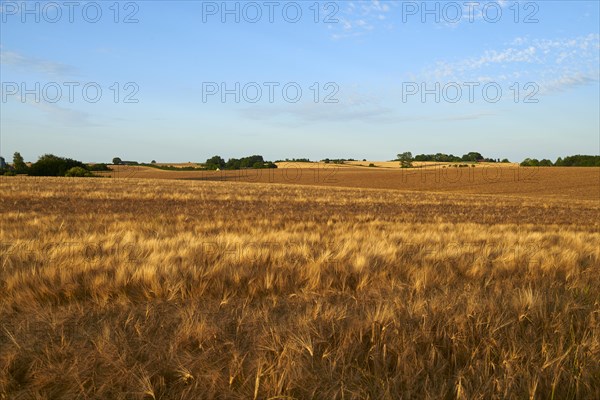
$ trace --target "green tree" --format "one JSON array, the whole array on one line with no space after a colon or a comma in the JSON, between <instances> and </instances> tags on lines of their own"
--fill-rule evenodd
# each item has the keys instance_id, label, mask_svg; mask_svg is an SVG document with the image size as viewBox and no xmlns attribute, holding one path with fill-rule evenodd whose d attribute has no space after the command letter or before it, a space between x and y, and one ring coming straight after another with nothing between
<instances>
[{"instance_id":1,"label":"green tree","mask_svg":"<svg viewBox=\"0 0 600 400\"><path fill-rule=\"evenodd\" d=\"M256 168L255 165L259 164L264 165L265 162L263 156L259 155L251 155L253 156L243 157L240 161L240 168Z\"/></svg>"},{"instance_id":2,"label":"green tree","mask_svg":"<svg viewBox=\"0 0 600 400\"><path fill-rule=\"evenodd\" d=\"M587 167L600 166L600 156L596 155L574 155L565 157L562 161L562 166L570 166Z\"/></svg>"},{"instance_id":3,"label":"green tree","mask_svg":"<svg viewBox=\"0 0 600 400\"><path fill-rule=\"evenodd\" d=\"M23 158L19 152L15 152L13 156L13 167L15 171L15 173L26 173L27 171L27 166Z\"/></svg>"},{"instance_id":4,"label":"green tree","mask_svg":"<svg viewBox=\"0 0 600 400\"><path fill-rule=\"evenodd\" d=\"M208 169L216 170L217 169L224 169L226 165L226 164L225 160L221 157L217 155L216 155L206 160L205 167Z\"/></svg>"},{"instance_id":5,"label":"green tree","mask_svg":"<svg viewBox=\"0 0 600 400\"><path fill-rule=\"evenodd\" d=\"M411 152L404 152L397 155L397 158L400 162L401 168L411 168L412 166L413 157Z\"/></svg>"},{"instance_id":6,"label":"green tree","mask_svg":"<svg viewBox=\"0 0 600 400\"><path fill-rule=\"evenodd\" d=\"M113 157L112 163L115 165L120 165L122 162L121 158L117 157L115 157L114 159Z\"/></svg>"},{"instance_id":7,"label":"green tree","mask_svg":"<svg viewBox=\"0 0 600 400\"><path fill-rule=\"evenodd\" d=\"M468 161L475 162L484 159L484 158L480 153L476 152L470 152L462 156L462 161Z\"/></svg>"},{"instance_id":8,"label":"green tree","mask_svg":"<svg viewBox=\"0 0 600 400\"><path fill-rule=\"evenodd\" d=\"M540 164L539 160L536 159L526 158L520 165L524 167L538 167Z\"/></svg>"},{"instance_id":9,"label":"green tree","mask_svg":"<svg viewBox=\"0 0 600 400\"><path fill-rule=\"evenodd\" d=\"M234 158L230 158L225 165L225 169L232 170L237 170L241 168L241 163L240 159Z\"/></svg>"}]
</instances>

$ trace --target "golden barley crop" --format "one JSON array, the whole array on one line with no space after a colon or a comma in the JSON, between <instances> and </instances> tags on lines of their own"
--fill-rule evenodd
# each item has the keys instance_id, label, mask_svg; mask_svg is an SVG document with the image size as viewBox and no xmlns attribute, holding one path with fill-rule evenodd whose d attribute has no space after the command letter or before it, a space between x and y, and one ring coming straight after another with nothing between
<instances>
[{"instance_id":1,"label":"golden barley crop","mask_svg":"<svg viewBox=\"0 0 600 400\"><path fill-rule=\"evenodd\" d=\"M533 198L530 191L477 196L470 191L410 191L197 180L89 179L9 177L0 181L0 398L113 399L387 399L600 398L600 202L593 197L599 182L577 189L558 181L555 192L586 193L566 199L559 194Z\"/></svg>"}]
</instances>

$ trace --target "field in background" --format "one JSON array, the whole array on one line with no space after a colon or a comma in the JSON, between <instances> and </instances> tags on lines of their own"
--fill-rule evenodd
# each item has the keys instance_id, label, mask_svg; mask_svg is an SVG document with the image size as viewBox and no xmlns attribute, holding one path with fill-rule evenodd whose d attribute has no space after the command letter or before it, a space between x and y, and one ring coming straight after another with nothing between
<instances>
[{"instance_id":1,"label":"field in background","mask_svg":"<svg viewBox=\"0 0 600 400\"><path fill-rule=\"evenodd\" d=\"M465 165L479 167L495 167L500 168L513 167L518 167L519 163L491 163L483 162L479 163L467 162L456 162L452 163L434 162L425 161L427 162L413 161L412 163L413 167L418 168L446 167L456 165ZM400 165L399 161L347 161L342 165L360 167L369 167L371 163L377 168L400 169ZM328 164L318 163L324 165Z\"/></svg>"},{"instance_id":2,"label":"field in background","mask_svg":"<svg viewBox=\"0 0 600 400\"><path fill-rule=\"evenodd\" d=\"M331 166L335 166L340 168L359 167L371 168L371 164L378 168L395 169L400 169L400 165L399 161L367 161L346 161L342 164L327 163L321 162L305 162L285 161L274 163L280 168L301 168L305 169L322 168L326 168ZM519 163L491 163L483 162L479 163L465 162L448 163L436 162L422 162L416 161L411 164L417 168L427 168L457 165L474 165L477 167L487 166L485 167L518 167ZM189 162L187 163L156 163L155 166L180 168L191 167L201 167L202 165L198 163Z\"/></svg>"},{"instance_id":3,"label":"field in background","mask_svg":"<svg viewBox=\"0 0 600 400\"><path fill-rule=\"evenodd\" d=\"M570 167L530 167L524 168L508 164L480 164L474 168L468 167L464 168L437 166L431 165L426 168L403 169L365 168L343 165L308 163L287 163L276 169L221 171L169 171L148 167L126 166L111 166L112 172L103 174L113 178L174 179L208 181L291 184L356 188L389 189L410 191L449 192L460 194L495 194L525 196L537 198L558 197L568 200L579 199L600 199L600 168Z\"/></svg>"},{"instance_id":4,"label":"field in background","mask_svg":"<svg viewBox=\"0 0 600 400\"><path fill-rule=\"evenodd\" d=\"M0 398L137 398L141 399L254 398L311 398L344 399L425 398L600 398L600 214L598 169L540 168L535 181L428 183L402 183L401 171L339 169L336 182L315 182L310 174L294 182L313 186L239 182L241 178L198 177L192 173L122 167L110 179L13 177L0 180L0 264ZM119 179L127 176L172 178L174 174L190 180ZM387 190L401 187L415 191Z\"/></svg>"}]
</instances>

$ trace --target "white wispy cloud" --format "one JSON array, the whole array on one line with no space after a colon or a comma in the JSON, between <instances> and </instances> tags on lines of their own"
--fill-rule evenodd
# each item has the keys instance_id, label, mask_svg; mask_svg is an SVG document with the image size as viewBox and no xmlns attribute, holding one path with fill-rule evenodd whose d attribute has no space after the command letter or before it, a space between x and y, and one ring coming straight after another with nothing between
<instances>
[{"instance_id":1,"label":"white wispy cloud","mask_svg":"<svg viewBox=\"0 0 600 400\"><path fill-rule=\"evenodd\" d=\"M331 123L358 122L373 124L389 124L407 122L455 122L475 120L495 116L495 113L487 111L480 111L463 114L455 114L439 116L433 116L429 114L420 115L411 113L407 115L398 112L399 110L385 106L378 101L359 99L355 101L350 97L343 102L336 104L323 104L313 103L277 105L259 105L239 110L241 116L249 120L262 121L270 121L292 126L307 125L326 122Z\"/></svg>"},{"instance_id":2,"label":"white wispy cloud","mask_svg":"<svg viewBox=\"0 0 600 400\"><path fill-rule=\"evenodd\" d=\"M422 23L424 17L428 22L442 28L455 28L466 23L480 23L483 19L490 23L495 17L494 12L489 9L490 5L499 8L499 14L511 4L506 0L483 0L476 2L452 2L458 8L457 15L447 16L441 10L447 6L447 2L438 1L429 3L421 2L408 3L400 1L358 0L359 1L337 2L341 4L338 18L341 23L336 27L332 27L332 39L342 39L362 36L379 28L393 29L396 24L403 23ZM437 18L430 13L424 16L425 12L435 9L439 10Z\"/></svg>"},{"instance_id":3,"label":"white wispy cloud","mask_svg":"<svg viewBox=\"0 0 600 400\"><path fill-rule=\"evenodd\" d=\"M354 121L377 122L389 122L393 117L393 109L377 105L359 105L303 103L305 104L293 104L278 106L273 105L265 106L256 106L240 110L241 116L248 119L257 120L263 120L276 119L280 117L288 118L292 118L295 123L309 124L319 122L343 122Z\"/></svg>"},{"instance_id":4,"label":"white wispy cloud","mask_svg":"<svg viewBox=\"0 0 600 400\"><path fill-rule=\"evenodd\" d=\"M340 10L338 18L339 24L330 26L332 32L331 37L336 40L362 36L376 29L381 23L387 19L391 9L398 3L375 0L361 1L339 2Z\"/></svg>"},{"instance_id":5,"label":"white wispy cloud","mask_svg":"<svg viewBox=\"0 0 600 400\"><path fill-rule=\"evenodd\" d=\"M60 105L44 102L32 102L28 101L27 104L31 105L44 113L52 120L58 123L66 126L83 127L98 126L91 122L89 114L81 111L59 106Z\"/></svg>"},{"instance_id":6,"label":"white wispy cloud","mask_svg":"<svg viewBox=\"0 0 600 400\"><path fill-rule=\"evenodd\" d=\"M441 122L464 121L475 120L497 115L495 113L487 112L480 112L476 113L457 115L453 115L451 116L434 118L433 120Z\"/></svg>"},{"instance_id":7,"label":"white wispy cloud","mask_svg":"<svg viewBox=\"0 0 600 400\"><path fill-rule=\"evenodd\" d=\"M16 102L30 106L40 111L49 119L60 124L67 126L84 127L97 126L96 123L91 122L91 115L85 112L61 106L57 103L51 103L41 98L37 101L31 96L23 96L18 89L16 94L6 97L8 101Z\"/></svg>"},{"instance_id":8,"label":"white wispy cloud","mask_svg":"<svg viewBox=\"0 0 600 400\"><path fill-rule=\"evenodd\" d=\"M532 82L538 83L543 93L550 93L588 84L598 80L600 72L600 35L596 33L570 38L546 39L531 39L527 37L518 37L509 43L508 47L498 50L492 49L484 51L479 55L458 60L438 60L430 66L425 68L419 76L427 81L450 82L485 82L510 83L515 81Z\"/></svg>"},{"instance_id":9,"label":"white wispy cloud","mask_svg":"<svg viewBox=\"0 0 600 400\"><path fill-rule=\"evenodd\" d=\"M488 18L491 20L495 19L494 11L489 11L489 15L485 14L486 6L488 4L498 7L501 11L507 8L511 4L506 0L486 0L477 2L473 1L467 1L460 3L462 6L462 12L460 20L455 23L447 23L446 26L457 25L463 23L474 23Z\"/></svg>"},{"instance_id":10,"label":"white wispy cloud","mask_svg":"<svg viewBox=\"0 0 600 400\"><path fill-rule=\"evenodd\" d=\"M539 62L540 58L537 55L537 50L535 46L530 46L523 49L508 48L499 51L495 50L488 50L478 57L469 58L455 62L451 62L441 61L437 62L435 67L429 73L437 79L441 79L451 77L471 71L478 70L493 64L526 63Z\"/></svg>"},{"instance_id":11,"label":"white wispy cloud","mask_svg":"<svg viewBox=\"0 0 600 400\"><path fill-rule=\"evenodd\" d=\"M41 73L55 77L62 77L75 74L77 69L69 65L58 62L38 58L25 55L18 52L5 50L0 47L0 65L7 68L7 66L15 68L22 72L34 72Z\"/></svg>"},{"instance_id":12,"label":"white wispy cloud","mask_svg":"<svg viewBox=\"0 0 600 400\"><path fill-rule=\"evenodd\" d=\"M567 90L575 87L584 86L594 82L598 81L598 77L590 75L583 73L576 73L571 75L564 75L556 79L547 82L541 86L540 94L550 94L558 92L563 92Z\"/></svg>"}]
</instances>

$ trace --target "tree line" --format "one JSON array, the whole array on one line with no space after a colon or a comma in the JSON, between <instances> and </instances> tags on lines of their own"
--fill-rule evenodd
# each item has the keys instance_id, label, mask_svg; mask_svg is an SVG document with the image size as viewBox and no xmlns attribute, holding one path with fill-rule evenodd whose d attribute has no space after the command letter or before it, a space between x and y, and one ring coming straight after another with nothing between
<instances>
[{"instance_id":1,"label":"tree line","mask_svg":"<svg viewBox=\"0 0 600 400\"><path fill-rule=\"evenodd\" d=\"M405 152L397 155L396 161L400 162L401 167L406 168L412 167L412 162L473 162L504 163L511 163L507 158L502 159L486 158L478 152L470 152L460 157L449 154L442 153L430 154L420 154L413 157L412 152ZM589 167L600 166L600 156L596 155L573 155L562 158L560 156L554 163L548 159L539 160L534 158L527 158L520 163L520 166L529 167L550 166Z\"/></svg>"},{"instance_id":2,"label":"tree line","mask_svg":"<svg viewBox=\"0 0 600 400\"><path fill-rule=\"evenodd\" d=\"M519 164L522 166L528 166L532 167L543 166L557 166L580 167L600 167L600 156L584 155L574 155L572 156L568 156L564 158L559 157L554 163L547 159L538 160L536 159L527 158Z\"/></svg>"},{"instance_id":3,"label":"tree line","mask_svg":"<svg viewBox=\"0 0 600 400\"><path fill-rule=\"evenodd\" d=\"M32 176L56 176L79 177L92 177L94 171L111 171L106 164L86 164L80 161L69 158L61 157L51 154L44 154L34 163L28 166L19 152L15 152L13 156L13 161L12 165L6 167L0 171L0 175L9 175L26 174Z\"/></svg>"},{"instance_id":4,"label":"tree line","mask_svg":"<svg viewBox=\"0 0 600 400\"><path fill-rule=\"evenodd\" d=\"M412 162L472 162L509 163L510 161L505 158L501 160L497 159L484 157L480 152L470 152L460 156L456 156L452 154L439 153L431 154L419 154L413 157L412 152L405 152L397 155L397 159L394 161L399 161L406 166Z\"/></svg>"},{"instance_id":5,"label":"tree line","mask_svg":"<svg viewBox=\"0 0 600 400\"><path fill-rule=\"evenodd\" d=\"M36 162L29 165L25 162L22 156L19 152L15 152L13 156L13 164L0 167L0 175L9 175L26 174L32 176L56 176L79 177L90 177L94 176L93 172L102 171L111 171L107 164L103 163L97 164L87 164L80 161L65 157L61 157L51 154L42 155ZM236 158L230 158L227 162L221 156L214 156L208 159L202 167L185 167L161 166L157 165L155 160L151 164L140 163L133 161L124 161L117 157L113 158L112 164L117 165L127 165L148 166L161 169L174 170L180 171L185 170L236 170L250 168L254 169L273 168L277 168L276 164L272 162L264 160L263 156L259 155L253 155L248 157Z\"/></svg>"},{"instance_id":6,"label":"tree line","mask_svg":"<svg viewBox=\"0 0 600 400\"><path fill-rule=\"evenodd\" d=\"M0 165L0 175L9 175L26 174L32 176L55 176L88 177L94 176L93 172L102 171L111 171L107 164L103 163L97 164L87 164L80 161L51 154L42 155L35 163L28 165L19 152L14 152L12 165ZM227 161L217 155L206 160L202 167L184 167L160 166L154 161L150 164L139 163L134 161L122 161L118 156L112 160L114 165L138 165L171 170L226 170L278 168L274 162L264 160L263 156L255 155L239 158L231 158ZM402 168L411 168L413 162L492 162L509 163L508 159L496 159L483 157L480 152L469 152L460 157L449 154L440 153L432 154L420 154L413 157L412 152L406 152L398 154L395 161L399 161ZM524 167L562 166L567 167L600 167L600 155L573 155L572 156L560 157L554 162L547 159L526 158L520 165ZM326 159L322 162L340 164L355 159ZM296 162L311 162L307 159L292 159Z\"/></svg>"},{"instance_id":7,"label":"tree line","mask_svg":"<svg viewBox=\"0 0 600 400\"><path fill-rule=\"evenodd\" d=\"M264 160L263 156L259 155L254 155L238 159L236 158L230 158L227 162L221 157L216 155L206 160L204 168L208 170L234 170L247 169L251 168L254 169L277 168L276 164L272 162Z\"/></svg>"},{"instance_id":8,"label":"tree line","mask_svg":"<svg viewBox=\"0 0 600 400\"><path fill-rule=\"evenodd\" d=\"M194 166L179 167L159 165L154 160L149 164L143 163L139 163L135 161L123 161L118 157L113 158L113 165L133 165L146 166L166 170L188 171L209 170L229 170L250 169L277 168L276 164L272 162L264 160L263 156L259 155L255 155L239 158L231 158L226 161L219 155L216 155L206 160L202 167L192 167Z\"/></svg>"}]
</instances>

